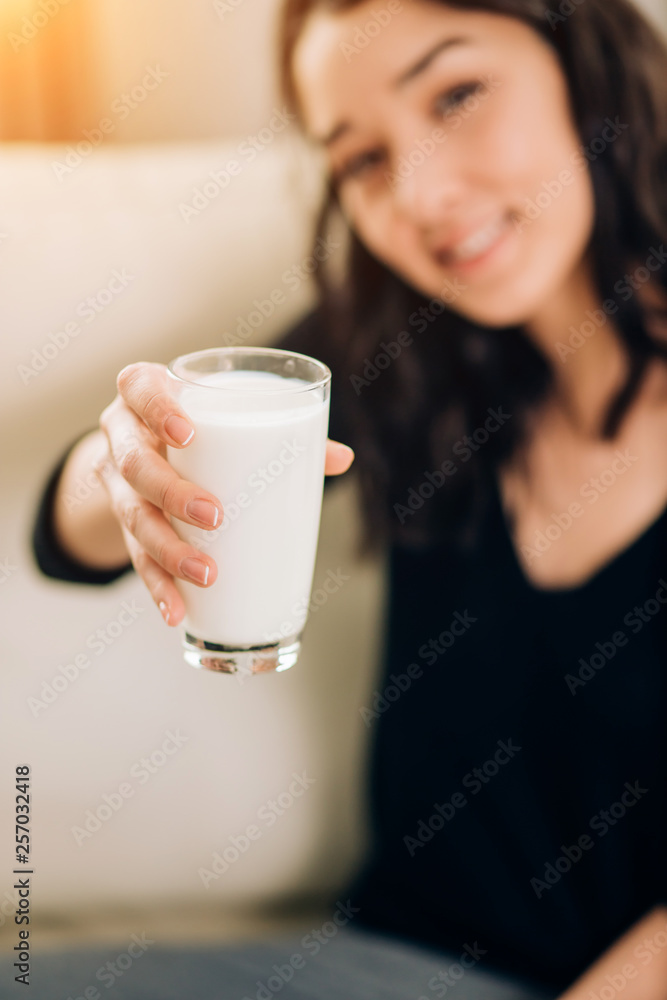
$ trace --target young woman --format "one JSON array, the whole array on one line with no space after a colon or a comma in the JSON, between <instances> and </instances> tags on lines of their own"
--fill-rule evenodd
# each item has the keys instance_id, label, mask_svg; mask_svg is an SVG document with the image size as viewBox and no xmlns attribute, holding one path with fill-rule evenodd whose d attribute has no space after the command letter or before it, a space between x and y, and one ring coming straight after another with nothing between
<instances>
[{"instance_id":1,"label":"young woman","mask_svg":"<svg viewBox=\"0 0 667 1000\"><path fill-rule=\"evenodd\" d=\"M331 181L317 230L324 237L338 215L349 229L348 253L319 272L320 306L281 342L324 359L335 371L331 437L353 444L370 540L390 547L391 594L385 641L386 682L366 721L374 727L371 792L374 846L349 895L359 912L338 940L338 969L354 970L350 941L363 953L365 928L385 956L410 947L376 985L375 995L484 997L561 996L573 1000L618 994L654 1000L667 998L667 538L667 53L629 0L438 2L434 0L287 0L280 25L284 90L306 134L327 156ZM120 372L117 397L52 478L35 534L44 571L89 582L112 580L132 562L170 625L179 624L184 610L172 578L213 582L224 569L176 538L163 514L211 528L221 502L171 472L164 459L165 444L185 444L192 428L167 395L162 366L136 363ZM79 477L105 464L104 490L69 514L62 499ZM330 442L327 473L345 472L353 457L348 447ZM336 996L368 996L362 978L353 972ZM440 970L429 977L414 970L438 957Z\"/></svg>"}]
</instances>

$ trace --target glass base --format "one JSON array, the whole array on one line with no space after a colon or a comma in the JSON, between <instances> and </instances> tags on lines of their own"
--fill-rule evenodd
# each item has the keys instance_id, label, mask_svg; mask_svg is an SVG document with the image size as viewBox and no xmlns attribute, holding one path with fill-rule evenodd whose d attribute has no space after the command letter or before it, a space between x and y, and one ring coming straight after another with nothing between
<instances>
[{"instance_id":1,"label":"glass base","mask_svg":"<svg viewBox=\"0 0 667 1000\"><path fill-rule=\"evenodd\" d=\"M198 639L186 631L183 639L184 659L190 666L222 673L250 675L275 671L283 671L293 666L298 658L301 642L301 634L285 638L277 642L264 645L241 647L226 646Z\"/></svg>"}]
</instances>

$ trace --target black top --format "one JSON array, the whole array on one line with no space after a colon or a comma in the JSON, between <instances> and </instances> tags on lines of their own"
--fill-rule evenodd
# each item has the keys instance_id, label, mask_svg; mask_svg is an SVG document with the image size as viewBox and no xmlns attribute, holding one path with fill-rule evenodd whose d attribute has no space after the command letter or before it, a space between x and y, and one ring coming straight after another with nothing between
<instances>
[{"instance_id":1,"label":"black top","mask_svg":"<svg viewBox=\"0 0 667 1000\"><path fill-rule=\"evenodd\" d=\"M612 942L658 902L667 905L667 510L636 540L581 587L542 591L529 583L517 558L496 488L475 552L464 557L439 546L419 551L393 546L390 561L390 587L383 679L358 720L373 731L370 783L373 834L370 854L353 884L344 891L361 910L354 921L428 945L460 951L466 946L485 950L479 967L504 969L561 991L583 972ZM95 574L75 565L58 550L51 527L48 491L36 520L35 548L40 567L50 576L87 583L107 582L122 573ZM283 346L305 346L288 336Z\"/></svg>"}]
</instances>

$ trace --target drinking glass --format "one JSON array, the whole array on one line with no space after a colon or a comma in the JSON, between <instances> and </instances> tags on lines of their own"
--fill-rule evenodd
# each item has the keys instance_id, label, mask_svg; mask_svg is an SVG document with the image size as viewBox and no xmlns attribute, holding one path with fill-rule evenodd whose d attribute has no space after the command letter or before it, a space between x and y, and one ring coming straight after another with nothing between
<instances>
[{"instance_id":1,"label":"drinking glass","mask_svg":"<svg viewBox=\"0 0 667 1000\"><path fill-rule=\"evenodd\" d=\"M167 447L167 460L179 475L217 496L224 508L221 523L212 530L199 529L172 517L171 522L179 537L213 557L219 570L215 583L205 589L183 580L175 580L186 607L183 629L184 658L190 665L224 673L252 674L289 668L296 662L308 611L320 521L329 412L331 372L321 361L293 352L269 348L227 347L194 352L177 358L168 365L169 391L192 422L196 434L184 449Z\"/></svg>"}]
</instances>

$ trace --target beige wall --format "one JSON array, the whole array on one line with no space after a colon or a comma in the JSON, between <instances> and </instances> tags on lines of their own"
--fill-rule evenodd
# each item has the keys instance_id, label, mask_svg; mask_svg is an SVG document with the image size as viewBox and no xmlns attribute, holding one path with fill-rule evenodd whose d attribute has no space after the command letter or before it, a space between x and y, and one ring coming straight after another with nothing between
<instances>
[{"instance_id":1,"label":"beige wall","mask_svg":"<svg viewBox=\"0 0 667 1000\"><path fill-rule=\"evenodd\" d=\"M250 132L264 126L276 101L274 28L280 0L217 0L218 4L238 5L230 11L218 13L214 0L94 0L99 6L106 52L106 80L104 100L107 104L142 77L145 66L158 61L172 75L145 103L117 127L116 138L125 140L210 138ZM667 0L641 0L640 6L667 30Z\"/></svg>"},{"instance_id":2,"label":"beige wall","mask_svg":"<svg viewBox=\"0 0 667 1000\"><path fill-rule=\"evenodd\" d=\"M101 115L121 93L141 80L146 66L158 63L170 76L135 112L119 125L115 137L122 140L219 138L257 130L270 118L275 101L273 32L278 3L274 0L231 0L229 12L218 11L214 0L94 0L99 4L101 36L104 40L105 85L100 107Z\"/></svg>"},{"instance_id":3,"label":"beige wall","mask_svg":"<svg viewBox=\"0 0 667 1000\"><path fill-rule=\"evenodd\" d=\"M652 16L657 23L667 32L667 0L641 0L639 6Z\"/></svg>"}]
</instances>

